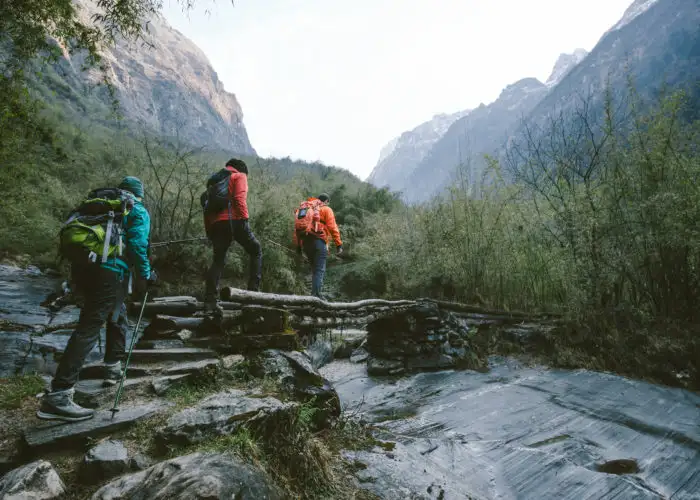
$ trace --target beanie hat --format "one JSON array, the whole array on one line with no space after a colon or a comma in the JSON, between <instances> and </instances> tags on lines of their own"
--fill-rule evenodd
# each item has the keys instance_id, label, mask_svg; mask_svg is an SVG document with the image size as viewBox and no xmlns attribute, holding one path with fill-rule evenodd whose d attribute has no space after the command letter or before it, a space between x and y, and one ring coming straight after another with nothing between
<instances>
[{"instance_id":1,"label":"beanie hat","mask_svg":"<svg viewBox=\"0 0 700 500\"><path fill-rule=\"evenodd\" d=\"M318 197L319 200L325 203L327 203L331 200L330 199L329 195L325 193L321 193Z\"/></svg>"},{"instance_id":2,"label":"beanie hat","mask_svg":"<svg viewBox=\"0 0 700 500\"><path fill-rule=\"evenodd\" d=\"M226 166L228 166L232 167L241 173L248 174L248 169L246 163L242 160L235 158L231 158L226 164Z\"/></svg>"},{"instance_id":3,"label":"beanie hat","mask_svg":"<svg viewBox=\"0 0 700 500\"><path fill-rule=\"evenodd\" d=\"M142 181L136 177L132 176L126 176L121 182L117 188L133 193L136 197L140 198L144 198L144 189Z\"/></svg>"}]
</instances>

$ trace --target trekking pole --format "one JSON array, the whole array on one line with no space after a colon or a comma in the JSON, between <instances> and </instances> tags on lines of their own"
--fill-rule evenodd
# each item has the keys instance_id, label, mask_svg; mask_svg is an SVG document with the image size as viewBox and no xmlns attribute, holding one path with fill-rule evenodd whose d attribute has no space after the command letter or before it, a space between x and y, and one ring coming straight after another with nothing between
<instances>
[{"instance_id":1,"label":"trekking pole","mask_svg":"<svg viewBox=\"0 0 700 500\"><path fill-rule=\"evenodd\" d=\"M109 410L112 412L111 420L113 419L115 414L119 411L118 405L123 389L129 363L138 334L138 330L143 316L148 297L148 291L145 291L141 309L136 326L133 332L131 341L127 357L117 393L115 399L113 408Z\"/></svg>"},{"instance_id":2,"label":"trekking pole","mask_svg":"<svg viewBox=\"0 0 700 500\"><path fill-rule=\"evenodd\" d=\"M174 244L193 242L204 241L209 239L206 237L196 237L192 238L160 242L151 243L150 248L157 248Z\"/></svg>"}]
</instances>

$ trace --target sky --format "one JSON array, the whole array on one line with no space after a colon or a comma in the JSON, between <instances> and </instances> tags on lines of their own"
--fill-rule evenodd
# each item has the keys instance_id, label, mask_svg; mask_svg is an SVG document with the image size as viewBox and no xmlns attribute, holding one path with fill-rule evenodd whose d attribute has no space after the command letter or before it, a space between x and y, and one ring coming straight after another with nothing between
<instances>
[{"instance_id":1,"label":"sky","mask_svg":"<svg viewBox=\"0 0 700 500\"><path fill-rule=\"evenodd\" d=\"M505 86L528 76L546 81L560 53L580 48L590 51L601 37L622 15L632 0L234 0L196 0L195 8L185 13L177 0L164 0L163 14L170 24L196 43L208 57L227 91L235 93L243 109L243 120L254 148L262 156L289 157L343 167L365 179L377 162L381 148L393 138L440 113L452 113L494 101Z\"/></svg>"}]
</instances>

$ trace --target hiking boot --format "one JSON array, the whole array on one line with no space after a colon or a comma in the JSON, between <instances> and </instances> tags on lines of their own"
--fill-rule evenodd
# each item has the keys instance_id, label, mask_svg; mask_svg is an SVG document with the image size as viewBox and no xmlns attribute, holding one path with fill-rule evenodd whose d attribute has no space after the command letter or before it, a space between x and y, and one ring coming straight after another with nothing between
<instances>
[{"instance_id":1,"label":"hiking boot","mask_svg":"<svg viewBox=\"0 0 700 500\"><path fill-rule=\"evenodd\" d=\"M105 373L103 381L103 387L110 387L115 385L119 383L123 373L121 361L117 361L117 362L109 364L105 363Z\"/></svg>"},{"instance_id":2,"label":"hiking boot","mask_svg":"<svg viewBox=\"0 0 700 500\"><path fill-rule=\"evenodd\" d=\"M48 420L58 420L68 422L76 422L91 419L94 415L94 410L81 407L73 402L74 388L46 393L42 398L41 406L36 414L39 419Z\"/></svg>"}]
</instances>

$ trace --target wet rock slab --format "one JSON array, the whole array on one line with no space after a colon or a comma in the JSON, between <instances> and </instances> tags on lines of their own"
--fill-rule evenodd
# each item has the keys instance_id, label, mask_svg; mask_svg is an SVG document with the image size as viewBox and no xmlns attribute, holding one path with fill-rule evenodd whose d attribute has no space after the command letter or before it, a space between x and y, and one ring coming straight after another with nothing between
<instances>
[{"instance_id":1,"label":"wet rock slab","mask_svg":"<svg viewBox=\"0 0 700 500\"><path fill-rule=\"evenodd\" d=\"M368 377L364 367L347 362L331 363L320 372L333 382L345 406L353 407L362 402L363 416L383 428L380 438L396 442L395 449L352 453L348 456L367 467L360 472L365 486L384 498L411 498L409 494L429 499L428 488L444 490L444 498L559 499L600 498L665 498L674 500L698 498L700 482L700 395L602 373L525 368L509 361L497 361L488 374L469 371L448 371L423 373L386 383Z\"/></svg>"},{"instance_id":2,"label":"wet rock slab","mask_svg":"<svg viewBox=\"0 0 700 500\"><path fill-rule=\"evenodd\" d=\"M44 460L38 460L11 471L0 479L0 499L7 500L50 500L60 498L66 491L65 486L58 474L50 463Z\"/></svg>"},{"instance_id":3,"label":"wet rock slab","mask_svg":"<svg viewBox=\"0 0 700 500\"><path fill-rule=\"evenodd\" d=\"M280 413L291 411L296 407L296 403L283 403L276 398L268 397L258 397L240 390L231 389L208 397L203 400L193 407L184 409L170 417L165 426L157 431L157 440L159 445L163 447L174 444L185 445L196 443L215 435L224 435L233 433L242 423L269 419L273 419Z\"/></svg>"},{"instance_id":4,"label":"wet rock slab","mask_svg":"<svg viewBox=\"0 0 700 500\"><path fill-rule=\"evenodd\" d=\"M87 437L95 437L128 427L140 419L146 418L171 406L169 403L158 401L138 406L124 406L112 417L112 413L107 410L98 411L92 419L74 423L52 422L43 424L25 431L24 436L25 444L31 449L37 449L50 448L54 449L84 441Z\"/></svg>"},{"instance_id":5,"label":"wet rock slab","mask_svg":"<svg viewBox=\"0 0 700 500\"><path fill-rule=\"evenodd\" d=\"M259 471L255 470L229 455L197 453L180 457L160 463L142 472L123 477L104 486L93 495L92 500L114 500L121 499L142 500L176 500L219 499L254 500L280 500L285 497L272 484L270 480Z\"/></svg>"}]
</instances>

